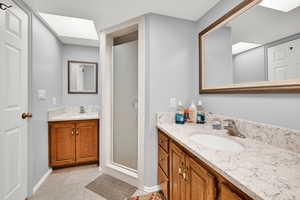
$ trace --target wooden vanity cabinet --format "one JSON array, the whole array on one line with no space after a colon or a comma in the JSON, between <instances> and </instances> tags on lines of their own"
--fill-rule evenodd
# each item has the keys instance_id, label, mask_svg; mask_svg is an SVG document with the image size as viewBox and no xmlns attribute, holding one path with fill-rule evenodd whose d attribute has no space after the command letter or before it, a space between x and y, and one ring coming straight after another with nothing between
<instances>
[{"instance_id":1,"label":"wooden vanity cabinet","mask_svg":"<svg viewBox=\"0 0 300 200\"><path fill-rule=\"evenodd\" d=\"M215 200L216 198L216 184L215 177L212 175L206 170L198 163L191 158L191 157L187 155L186 158L185 162L186 172L187 173L184 178L186 182L186 200Z\"/></svg>"},{"instance_id":2,"label":"wooden vanity cabinet","mask_svg":"<svg viewBox=\"0 0 300 200\"><path fill-rule=\"evenodd\" d=\"M160 184L163 195L167 198L168 198L169 194L169 139L165 134L161 133L158 138L158 183Z\"/></svg>"},{"instance_id":3,"label":"wooden vanity cabinet","mask_svg":"<svg viewBox=\"0 0 300 200\"><path fill-rule=\"evenodd\" d=\"M242 200L243 198L229 187L227 185L223 184L222 184L220 186L220 200Z\"/></svg>"},{"instance_id":4,"label":"wooden vanity cabinet","mask_svg":"<svg viewBox=\"0 0 300 200\"><path fill-rule=\"evenodd\" d=\"M77 131L76 140L76 163L78 164L90 162L94 161L98 161L98 121L78 121L76 124Z\"/></svg>"},{"instance_id":5,"label":"wooden vanity cabinet","mask_svg":"<svg viewBox=\"0 0 300 200\"><path fill-rule=\"evenodd\" d=\"M200 160L179 144L174 141L161 131L159 129L158 134L159 161L158 162L158 183L161 185L162 191L166 199L171 200L253 200L238 189L215 171ZM168 171L162 169L165 162L169 163ZM162 146L169 147L167 152L163 150ZM162 174L167 177L167 181L161 178ZM168 161L161 159L162 158L168 158ZM168 156L164 154L168 152ZM163 191L167 188L167 192Z\"/></svg>"},{"instance_id":6,"label":"wooden vanity cabinet","mask_svg":"<svg viewBox=\"0 0 300 200\"><path fill-rule=\"evenodd\" d=\"M62 166L74 164L76 159L75 154L75 145L76 139L74 135L75 127L76 127L74 123L72 122L63 122L59 123L49 123L49 162L51 167L60 166Z\"/></svg>"},{"instance_id":7,"label":"wooden vanity cabinet","mask_svg":"<svg viewBox=\"0 0 300 200\"><path fill-rule=\"evenodd\" d=\"M211 175L199 164L195 161L187 154L177 145L171 141L170 146L170 199L173 200L214 200L216 196L216 191L215 178Z\"/></svg>"},{"instance_id":8,"label":"wooden vanity cabinet","mask_svg":"<svg viewBox=\"0 0 300 200\"><path fill-rule=\"evenodd\" d=\"M184 200L186 192L185 191L185 181L183 177L184 167L186 155L185 154L181 149L172 143L170 145L170 183L169 185L170 189L170 193L169 195L170 199L175 200Z\"/></svg>"},{"instance_id":9,"label":"wooden vanity cabinet","mask_svg":"<svg viewBox=\"0 0 300 200\"><path fill-rule=\"evenodd\" d=\"M49 142L49 163L50 167L57 167L70 166L79 164L90 163L98 163L99 135L99 120L81 120L79 121L71 121L53 122L49 122L48 126L49 128L48 134Z\"/></svg>"}]
</instances>

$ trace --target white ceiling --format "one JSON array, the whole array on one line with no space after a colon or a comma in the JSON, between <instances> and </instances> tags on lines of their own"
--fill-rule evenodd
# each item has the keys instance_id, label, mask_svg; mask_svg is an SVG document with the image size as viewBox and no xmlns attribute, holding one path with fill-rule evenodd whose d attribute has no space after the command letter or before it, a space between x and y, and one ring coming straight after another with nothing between
<instances>
[{"instance_id":1,"label":"white ceiling","mask_svg":"<svg viewBox=\"0 0 300 200\"><path fill-rule=\"evenodd\" d=\"M27 4L37 12L41 12L60 15L89 19L94 21L97 29L100 30L120 23L132 18L148 13L154 13L176 17L195 21L203 15L220 0L24 0Z\"/></svg>"}]
</instances>

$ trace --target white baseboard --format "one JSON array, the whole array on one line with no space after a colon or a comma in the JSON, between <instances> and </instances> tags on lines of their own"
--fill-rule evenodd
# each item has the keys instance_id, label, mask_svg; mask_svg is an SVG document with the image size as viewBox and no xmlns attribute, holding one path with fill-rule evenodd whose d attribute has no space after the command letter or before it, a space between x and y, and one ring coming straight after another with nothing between
<instances>
[{"instance_id":1,"label":"white baseboard","mask_svg":"<svg viewBox=\"0 0 300 200\"><path fill-rule=\"evenodd\" d=\"M33 194L38 190L43 183L48 177L51 173L52 171L52 170L50 167L49 169L41 178L38 182L33 188Z\"/></svg>"},{"instance_id":2,"label":"white baseboard","mask_svg":"<svg viewBox=\"0 0 300 200\"><path fill-rule=\"evenodd\" d=\"M152 186L150 187L144 186L144 191L148 193L155 192L159 191L161 189L160 186L161 185L154 185L156 186Z\"/></svg>"}]
</instances>

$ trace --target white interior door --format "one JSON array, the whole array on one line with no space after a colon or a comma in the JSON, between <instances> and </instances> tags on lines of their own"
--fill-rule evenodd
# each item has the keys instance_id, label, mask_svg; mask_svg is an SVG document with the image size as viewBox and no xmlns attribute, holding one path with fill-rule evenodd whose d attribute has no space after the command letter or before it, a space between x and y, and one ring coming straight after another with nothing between
<instances>
[{"instance_id":1,"label":"white interior door","mask_svg":"<svg viewBox=\"0 0 300 200\"><path fill-rule=\"evenodd\" d=\"M300 77L300 39L299 39L295 41L295 45L293 47L292 54L292 58L293 58L292 62L295 67L293 68L292 77L292 78L296 78L299 79Z\"/></svg>"},{"instance_id":2,"label":"white interior door","mask_svg":"<svg viewBox=\"0 0 300 200\"><path fill-rule=\"evenodd\" d=\"M137 170L138 154L138 41L124 43L113 47L113 161L114 163L125 167L129 169Z\"/></svg>"},{"instance_id":3,"label":"white interior door","mask_svg":"<svg viewBox=\"0 0 300 200\"><path fill-rule=\"evenodd\" d=\"M21 118L22 113L27 112L28 106L28 17L24 11L19 8L11 1L6 0L5 3L12 6L11 8L4 10L6 11L0 9L0 155L1 159L0 166L0 200L24 200L27 195L27 120Z\"/></svg>"},{"instance_id":4,"label":"white interior door","mask_svg":"<svg viewBox=\"0 0 300 200\"><path fill-rule=\"evenodd\" d=\"M300 39L292 41L282 44L269 48L268 49L268 79L269 81L276 80L285 80L297 78L300 78L300 57L299 59L300 51Z\"/></svg>"}]
</instances>

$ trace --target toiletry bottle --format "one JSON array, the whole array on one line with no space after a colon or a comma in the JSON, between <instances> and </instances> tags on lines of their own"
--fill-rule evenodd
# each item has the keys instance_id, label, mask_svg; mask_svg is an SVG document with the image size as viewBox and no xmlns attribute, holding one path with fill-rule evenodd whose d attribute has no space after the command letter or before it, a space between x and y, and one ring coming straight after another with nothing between
<instances>
[{"instance_id":1,"label":"toiletry bottle","mask_svg":"<svg viewBox=\"0 0 300 200\"><path fill-rule=\"evenodd\" d=\"M178 103L178 104L175 116L175 120L176 124L184 124L184 108L180 100Z\"/></svg>"},{"instance_id":2,"label":"toiletry bottle","mask_svg":"<svg viewBox=\"0 0 300 200\"><path fill-rule=\"evenodd\" d=\"M197 108L193 101L192 102L189 108L190 112L189 117L190 121L188 122L195 123L196 123L197 113Z\"/></svg>"},{"instance_id":3,"label":"toiletry bottle","mask_svg":"<svg viewBox=\"0 0 300 200\"><path fill-rule=\"evenodd\" d=\"M186 123L189 119L189 111L190 113L189 109L184 109L184 120Z\"/></svg>"},{"instance_id":4,"label":"toiletry bottle","mask_svg":"<svg viewBox=\"0 0 300 200\"><path fill-rule=\"evenodd\" d=\"M200 100L199 99L197 106L197 123L200 124L204 124L205 122L205 113L202 105L202 101Z\"/></svg>"}]
</instances>

